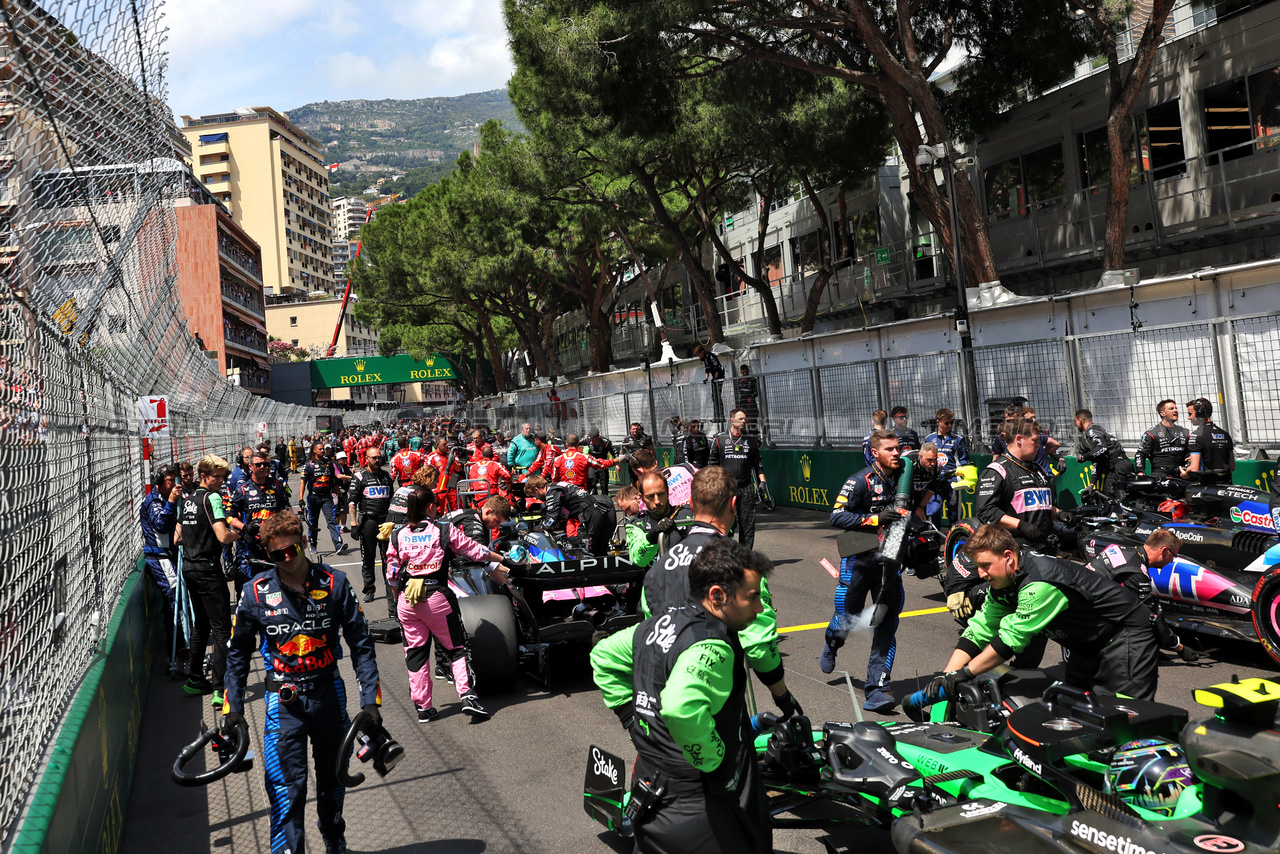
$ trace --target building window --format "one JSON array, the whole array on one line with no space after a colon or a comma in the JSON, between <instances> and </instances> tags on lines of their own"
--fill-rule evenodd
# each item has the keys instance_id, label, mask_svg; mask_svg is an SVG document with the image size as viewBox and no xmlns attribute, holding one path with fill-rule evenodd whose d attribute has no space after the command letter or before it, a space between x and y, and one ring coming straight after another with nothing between
<instances>
[{"instance_id":1,"label":"building window","mask_svg":"<svg viewBox=\"0 0 1280 854\"><path fill-rule=\"evenodd\" d=\"M1255 138L1265 140L1256 146L1259 150L1280 144L1280 66L1249 76L1249 92L1252 114L1252 126Z\"/></svg>"},{"instance_id":2,"label":"building window","mask_svg":"<svg viewBox=\"0 0 1280 854\"><path fill-rule=\"evenodd\" d=\"M1249 147L1242 145L1252 138L1248 92L1245 80L1239 79L1207 89L1203 94L1203 103L1206 145L1207 151L1223 153L1210 155L1205 159L1209 165L1216 165L1220 159L1227 162L1250 154Z\"/></svg>"},{"instance_id":3,"label":"building window","mask_svg":"<svg viewBox=\"0 0 1280 854\"><path fill-rule=\"evenodd\" d=\"M983 169L985 197L987 201L987 214L990 222L1009 218L1011 210L1020 209L1024 201L1020 159L1013 158Z\"/></svg>"},{"instance_id":4,"label":"building window","mask_svg":"<svg viewBox=\"0 0 1280 854\"><path fill-rule=\"evenodd\" d=\"M291 327L297 327L298 323L298 320L296 316L290 316L289 321Z\"/></svg>"},{"instance_id":5,"label":"building window","mask_svg":"<svg viewBox=\"0 0 1280 854\"><path fill-rule=\"evenodd\" d=\"M1136 118L1136 151L1142 171L1150 173L1157 180L1184 174L1186 169L1181 119L1178 100L1174 100L1151 108Z\"/></svg>"}]
</instances>

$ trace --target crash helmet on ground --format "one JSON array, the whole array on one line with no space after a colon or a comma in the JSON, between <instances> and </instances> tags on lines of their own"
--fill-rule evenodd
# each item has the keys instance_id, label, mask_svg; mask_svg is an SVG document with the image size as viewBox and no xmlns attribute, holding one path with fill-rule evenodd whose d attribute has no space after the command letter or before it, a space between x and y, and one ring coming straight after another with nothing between
<instances>
[{"instance_id":1,"label":"crash helmet on ground","mask_svg":"<svg viewBox=\"0 0 1280 854\"><path fill-rule=\"evenodd\" d=\"M1122 745L1114 753L1106 774L1106 791L1119 797L1131 806L1140 807L1160 815L1171 816L1184 789L1192 785L1194 779L1183 751L1179 745L1164 739L1152 738L1133 741Z\"/></svg>"}]
</instances>

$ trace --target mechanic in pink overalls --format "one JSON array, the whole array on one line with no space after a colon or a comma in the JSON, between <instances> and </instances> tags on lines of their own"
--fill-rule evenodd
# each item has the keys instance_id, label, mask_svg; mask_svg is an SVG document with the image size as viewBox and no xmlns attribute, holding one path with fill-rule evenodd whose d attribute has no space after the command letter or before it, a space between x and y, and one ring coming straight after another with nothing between
<instances>
[{"instance_id":1,"label":"mechanic in pink overalls","mask_svg":"<svg viewBox=\"0 0 1280 854\"><path fill-rule=\"evenodd\" d=\"M448 653L463 712L485 720L491 715L479 704L474 691L474 675L470 667L468 641L461 619L456 595L448 586L447 555L451 551L475 561L497 563L508 569L517 568L518 564L466 536L461 528L435 519L435 495L430 488L416 486L408 496L407 522L392 531L387 556L387 583L395 591L397 614L403 630L405 653L412 698L418 711L419 724L430 722L439 715L432 703L432 674L430 665L430 645L432 638ZM506 571L495 567L488 572L500 583L506 583Z\"/></svg>"}]
</instances>

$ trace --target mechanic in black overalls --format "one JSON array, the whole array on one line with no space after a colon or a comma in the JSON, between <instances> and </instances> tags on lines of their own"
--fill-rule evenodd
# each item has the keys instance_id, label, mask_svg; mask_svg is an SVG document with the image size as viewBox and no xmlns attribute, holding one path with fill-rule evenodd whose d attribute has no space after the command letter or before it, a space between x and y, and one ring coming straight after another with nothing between
<instances>
[{"instance_id":1,"label":"mechanic in black overalls","mask_svg":"<svg viewBox=\"0 0 1280 854\"><path fill-rule=\"evenodd\" d=\"M1074 418L1075 426L1081 434L1080 447L1081 453L1077 458L1078 462L1090 462L1094 464L1096 474L1095 483L1101 483L1103 494L1122 500L1126 488L1132 479L1135 469L1118 440L1094 421L1091 410L1081 408L1076 411Z\"/></svg>"},{"instance_id":2,"label":"mechanic in black overalls","mask_svg":"<svg viewBox=\"0 0 1280 854\"><path fill-rule=\"evenodd\" d=\"M379 540L379 528L386 522L394 489L394 481L390 473L383 469L383 453L378 447L371 447L366 450L366 468L354 474L349 489L349 510L351 519L355 522L355 536L359 539L361 547L363 590L365 603L372 602L376 594L375 557L381 556L381 565L378 574L385 577L385 569L388 540Z\"/></svg>"},{"instance_id":3,"label":"mechanic in black overalls","mask_svg":"<svg viewBox=\"0 0 1280 854\"><path fill-rule=\"evenodd\" d=\"M1138 476L1145 475L1145 462L1150 460L1152 477L1180 477L1180 470L1185 462L1189 435L1187 430L1177 425L1178 405L1173 399L1164 399L1157 404L1157 413L1162 417L1159 424L1145 432L1139 442L1135 458L1135 469Z\"/></svg>"},{"instance_id":4,"label":"mechanic in black overalls","mask_svg":"<svg viewBox=\"0 0 1280 854\"><path fill-rule=\"evenodd\" d=\"M1210 401L1202 397L1187 403L1187 413L1194 427L1189 437L1187 461L1182 471L1182 476L1203 484L1230 484L1235 467L1234 442L1231 436L1211 419L1213 409Z\"/></svg>"},{"instance_id":5,"label":"mechanic in black overalls","mask_svg":"<svg viewBox=\"0 0 1280 854\"><path fill-rule=\"evenodd\" d=\"M747 416L744 409L738 408L730 412L730 430L720 433L712 441L707 465L723 467L736 478L738 487L737 498L737 515L735 529L739 542L751 549L754 544L756 513L756 498L752 478L757 476L762 484L766 480L761 461L759 435L746 433Z\"/></svg>"},{"instance_id":6,"label":"mechanic in black overalls","mask_svg":"<svg viewBox=\"0 0 1280 854\"><path fill-rule=\"evenodd\" d=\"M687 431L684 436L683 443L683 455L684 461L695 468L699 469L708 465L710 453L710 439L702 432L700 420L694 419L689 422Z\"/></svg>"},{"instance_id":7,"label":"mechanic in black overalls","mask_svg":"<svg viewBox=\"0 0 1280 854\"><path fill-rule=\"evenodd\" d=\"M943 688L946 697L955 696L956 685L993 668L1026 649L1032 638L1043 633L1057 641L1067 653L1065 682L1077 688L1123 694L1138 699L1154 700L1157 686L1158 646L1150 612L1130 590L1074 562L1043 555L1019 546L1008 530L995 525L982 525L964 546L990 590L981 608L970 620L940 677L931 682L926 696L935 701Z\"/></svg>"},{"instance_id":8,"label":"mechanic in black overalls","mask_svg":"<svg viewBox=\"0 0 1280 854\"><path fill-rule=\"evenodd\" d=\"M535 475L528 478L525 483L525 497L543 501L543 526L545 531L564 531L571 536L584 535L588 538L590 554L601 556L607 553L616 517L612 502L600 496L594 496L576 485L565 483L549 483L545 477ZM568 520L576 520L577 532L568 533Z\"/></svg>"},{"instance_id":9,"label":"mechanic in black overalls","mask_svg":"<svg viewBox=\"0 0 1280 854\"><path fill-rule=\"evenodd\" d=\"M722 537L704 548L688 569L691 600L686 607L660 613L597 644L590 655L594 674L604 699L630 733L638 754L633 775L632 803L642 810L635 820L636 852L643 854L767 854L772 851L771 829L759 777L745 700L745 656L737 635L761 613L760 582L771 568L766 558Z\"/></svg>"}]
</instances>

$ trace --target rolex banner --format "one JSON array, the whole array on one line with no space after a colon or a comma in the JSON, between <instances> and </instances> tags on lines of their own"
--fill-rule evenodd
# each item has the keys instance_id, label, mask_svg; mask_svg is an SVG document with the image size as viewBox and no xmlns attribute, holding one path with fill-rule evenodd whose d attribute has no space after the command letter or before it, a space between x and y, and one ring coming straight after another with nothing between
<instances>
[{"instance_id":1,"label":"rolex banner","mask_svg":"<svg viewBox=\"0 0 1280 854\"><path fill-rule=\"evenodd\" d=\"M445 357L434 356L420 362L407 354L387 357L380 356L313 360L310 364L312 387L316 389L429 381L449 381L457 378L452 365Z\"/></svg>"}]
</instances>

